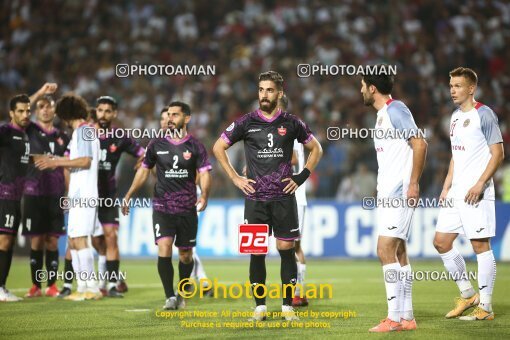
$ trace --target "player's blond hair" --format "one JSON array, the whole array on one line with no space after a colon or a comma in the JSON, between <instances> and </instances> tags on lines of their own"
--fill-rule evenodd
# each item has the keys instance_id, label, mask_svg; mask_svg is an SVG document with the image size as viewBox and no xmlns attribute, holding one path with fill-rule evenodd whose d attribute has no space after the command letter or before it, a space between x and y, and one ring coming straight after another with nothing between
<instances>
[{"instance_id":1,"label":"player's blond hair","mask_svg":"<svg viewBox=\"0 0 510 340\"><path fill-rule=\"evenodd\" d=\"M450 77L463 77L467 79L471 84L476 85L477 85L478 79L476 72L469 68L461 67L457 67L449 73Z\"/></svg>"}]
</instances>

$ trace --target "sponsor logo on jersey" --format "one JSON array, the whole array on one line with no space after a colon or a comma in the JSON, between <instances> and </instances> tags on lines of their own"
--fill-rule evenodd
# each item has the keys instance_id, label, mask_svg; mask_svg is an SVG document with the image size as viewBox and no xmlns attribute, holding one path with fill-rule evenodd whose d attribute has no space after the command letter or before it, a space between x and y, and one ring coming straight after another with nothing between
<instances>
[{"instance_id":1,"label":"sponsor logo on jersey","mask_svg":"<svg viewBox=\"0 0 510 340\"><path fill-rule=\"evenodd\" d=\"M380 117L377 122L377 125L380 126L381 126L381 125L383 121L383 117Z\"/></svg>"},{"instance_id":2,"label":"sponsor logo on jersey","mask_svg":"<svg viewBox=\"0 0 510 340\"><path fill-rule=\"evenodd\" d=\"M453 151L465 151L465 147L462 145L453 145L451 146L452 150Z\"/></svg>"},{"instance_id":3,"label":"sponsor logo on jersey","mask_svg":"<svg viewBox=\"0 0 510 340\"><path fill-rule=\"evenodd\" d=\"M183 151L183 156L185 160L189 160L192 156L192 153L187 150L184 153Z\"/></svg>"},{"instance_id":4,"label":"sponsor logo on jersey","mask_svg":"<svg viewBox=\"0 0 510 340\"><path fill-rule=\"evenodd\" d=\"M262 130L260 129L250 129L246 132L249 133L258 132Z\"/></svg>"},{"instance_id":5,"label":"sponsor logo on jersey","mask_svg":"<svg viewBox=\"0 0 510 340\"><path fill-rule=\"evenodd\" d=\"M275 149L267 148L262 149L264 150L259 150L257 153L257 158L280 158L284 156L283 149L281 148L273 148Z\"/></svg>"},{"instance_id":6,"label":"sponsor logo on jersey","mask_svg":"<svg viewBox=\"0 0 510 340\"><path fill-rule=\"evenodd\" d=\"M278 131L279 135L284 136L286 135L287 131L287 129L282 126L279 129L278 127Z\"/></svg>"},{"instance_id":7,"label":"sponsor logo on jersey","mask_svg":"<svg viewBox=\"0 0 510 340\"><path fill-rule=\"evenodd\" d=\"M169 154L169 151L159 151L155 152L158 154Z\"/></svg>"},{"instance_id":8,"label":"sponsor logo on jersey","mask_svg":"<svg viewBox=\"0 0 510 340\"><path fill-rule=\"evenodd\" d=\"M179 169L177 170L171 169L165 171L165 178L188 178L188 170L186 169Z\"/></svg>"}]
</instances>

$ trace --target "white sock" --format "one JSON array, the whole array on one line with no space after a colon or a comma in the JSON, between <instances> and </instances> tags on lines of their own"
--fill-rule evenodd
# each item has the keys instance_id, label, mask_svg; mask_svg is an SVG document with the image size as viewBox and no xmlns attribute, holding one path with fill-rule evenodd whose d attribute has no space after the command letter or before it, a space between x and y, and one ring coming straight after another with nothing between
<instances>
[{"instance_id":1,"label":"white sock","mask_svg":"<svg viewBox=\"0 0 510 340\"><path fill-rule=\"evenodd\" d=\"M468 278L467 274L465 261L456 248L452 248L450 251L440 255L443 261L445 267L452 277L457 278L456 283L460 291L463 298L468 298L472 297L475 293L471 283Z\"/></svg>"},{"instance_id":2,"label":"white sock","mask_svg":"<svg viewBox=\"0 0 510 340\"><path fill-rule=\"evenodd\" d=\"M297 279L297 283L301 285L304 289L304 285L306 270L306 264L302 264L298 262L297 265L298 272ZM300 286L296 284L294 296L298 297L299 295L300 297ZM305 296L303 291L303 297Z\"/></svg>"},{"instance_id":3,"label":"white sock","mask_svg":"<svg viewBox=\"0 0 510 340\"><path fill-rule=\"evenodd\" d=\"M194 277L195 279L196 277L197 283L201 280L199 279L206 279L207 277L204 268L200 259L196 253L194 252L193 254L194 266L192 274L193 279Z\"/></svg>"},{"instance_id":4,"label":"white sock","mask_svg":"<svg viewBox=\"0 0 510 340\"><path fill-rule=\"evenodd\" d=\"M400 322L399 301L399 288L400 284L398 279L400 274L400 264L397 262L382 266L384 277L387 299L388 309L388 318L396 322Z\"/></svg>"},{"instance_id":5,"label":"white sock","mask_svg":"<svg viewBox=\"0 0 510 340\"><path fill-rule=\"evenodd\" d=\"M408 321L414 319L412 303L412 286L413 282L412 271L410 264L408 264L400 268L401 272L401 295L400 307L401 305L400 312L400 317Z\"/></svg>"},{"instance_id":6,"label":"white sock","mask_svg":"<svg viewBox=\"0 0 510 340\"><path fill-rule=\"evenodd\" d=\"M98 255L98 266L99 288L105 288L106 284L106 281L104 280L106 273L106 256L104 255Z\"/></svg>"},{"instance_id":7,"label":"white sock","mask_svg":"<svg viewBox=\"0 0 510 340\"><path fill-rule=\"evenodd\" d=\"M480 297L480 306L488 312L492 312L492 295L495 281L496 277L496 263L492 249L483 253L477 255L478 269L478 281Z\"/></svg>"},{"instance_id":8,"label":"white sock","mask_svg":"<svg viewBox=\"0 0 510 340\"><path fill-rule=\"evenodd\" d=\"M92 248L85 248L77 251L79 258L81 270L84 274L83 279L86 279L86 286L94 291L97 289L97 283L95 279L93 279L94 271L94 254Z\"/></svg>"},{"instance_id":9,"label":"white sock","mask_svg":"<svg viewBox=\"0 0 510 340\"><path fill-rule=\"evenodd\" d=\"M86 289L86 283L81 278L81 268L80 259L78 254L78 250L72 249L70 251L72 259L72 264L76 279L77 285L77 292L80 293L84 293Z\"/></svg>"}]
</instances>

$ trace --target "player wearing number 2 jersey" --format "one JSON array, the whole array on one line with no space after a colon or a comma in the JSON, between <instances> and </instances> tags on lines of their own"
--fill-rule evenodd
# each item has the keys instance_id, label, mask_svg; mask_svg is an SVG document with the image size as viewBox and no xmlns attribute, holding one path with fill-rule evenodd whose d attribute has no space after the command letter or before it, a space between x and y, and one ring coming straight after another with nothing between
<instances>
[{"instance_id":1,"label":"player wearing number 2 jersey","mask_svg":"<svg viewBox=\"0 0 510 340\"><path fill-rule=\"evenodd\" d=\"M300 236L296 201L294 193L299 186L303 184L318 163L322 153L321 147L305 123L296 117L278 107L278 101L283 95L283 78L276 72L270 71L260 74L258 91L259 109L243 116L228 126L214 146L214 153L219 162L233 182L246 195L245 204L245 223L254 224L268 224L276 239L277 247L281 257L281 280L284 285L282 312L287 320L296 320L297 316L291 306L293 287L296 283L297 275L294 241ZM265 255L250 255L250 282L255 289L254 294L257 307L252 318L257 321L264 320L267 312L266 301L263 295L266 278ZM247 178L239 176L230 163L226 151L230 146L239 141L243 141L247 166ZM295 138L311 152L304 169L298 175L293 175L291 163Z\"/></svg>"},{"instance_id":2,"label":"player wearing number 2 jersey","mask_svg":"<svg viewBox=\"0 0 510 340\"><path fill-rule=\"evenodd\" d=\"M127 202L137 190L141 187L148 177L151 169L156 167L156 184L154 189L153 210L153 228L155 241L158 246L158 271L165 291L166 299L163 309L175 309L184 307L184 302L180 295L176 298L173 286L174 271L171 259L173 241L179 250L179 282L190 277L194 265L192 255L193 248L196 244L198 222L197 217L197 210L202 211L206 208L210 189L210 171L212 167L208 160L206 149L203 144L187 132L186 126L191 118L190 106L185 103L179 102L172 102L168 109L168 125L172 138L162 138L151 141L147 147L142 165L138 170L124 201ZM200 174L199 180L202 192L198 200L195 185L197 170ZM130 208L123 206L123 214L128 214ZM179 292L183 288L178 286Z\"/></svg>"}]
</instances>

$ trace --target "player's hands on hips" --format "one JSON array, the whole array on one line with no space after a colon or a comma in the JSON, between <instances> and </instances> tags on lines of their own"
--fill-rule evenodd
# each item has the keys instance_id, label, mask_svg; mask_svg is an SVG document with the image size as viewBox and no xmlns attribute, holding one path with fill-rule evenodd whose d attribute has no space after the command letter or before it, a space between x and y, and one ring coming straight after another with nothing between
<instances>
[{"instance_id":1,"label":"player's hands on hips","mask_svg":"<svg viewBox=\"0 0 510 340\"><path fill-rule=\"evenodd\" d=\"M207 206L208 200L208 198L201 195L198 199L195 205L197 208L197 212L200 212L205 210Z\"/></svg>"},{"instance_id":2,"label":"player's hands on hips","mask_svg":"<svg viewBox=\"0 0 510 340\"><path fill-rule=\"evenodd\" d=\"M482 193L484 189L484 183L478 182L467 192L467 193L465 197L465 202L471 205L473 205L477 204L480 200Z\"/></svg>"},{"instance_id":3,"label":"player's hands on hips","mask_svg":"<svg viewBox=\"0 0 510 340\"><path fill-rule=\"evenodd\" d=\"M417 205L419 199L420 189L419 184L417 183L410 183L409 186L407 194L407 199L409 206L414 207Z\"/></svg>"},{"instance_id":4,"label":"player's hands on hips","mask_svg":"<svg viewBox=\"0 0 510 340\"><path fill-rule=\"evenodd\" d=\"M246 193L246 195L255 193L255 189L253 187L250 183L256 183L256 181L240 176L238 176L233 178L233 182L235 186L242 190L245 195Z\"/></svg>"},{"instance_id":5,"label":"player's hands on hips","mask_svg":"<svg viewBox=\"0 0 510 340\"><path fill-rule=\"evenodd\" d=\"M290 178L286 178L281 181L283 182L289 182L285 187L283 190L286 194L292 194L298 189L299 185L296 183Z\"/></svg>"},{"instance_id":6,"label":"player's hands on hips","mask_svg":"<svg viewBox=\"0 0 510 340\"><path fill-rule=\"evenodd\" d=\"M34 155L34 163L37 168L41 170L51 169L55 169L56 168L54 162L50 156L46 155Z\"/></svg>"},{"instance_id":7,"label":"player's hands on hips","mask_svg":"<svg viewBox=\"0 0 510 340\"><path fill-rule=\"evenodd\" d=\"M121 211L124 216L127 216L129 213L130 209L128 203L130 201L131 197L127 195L126 195L123 200L122 203Z\"/></svg>"}]
</instances>

